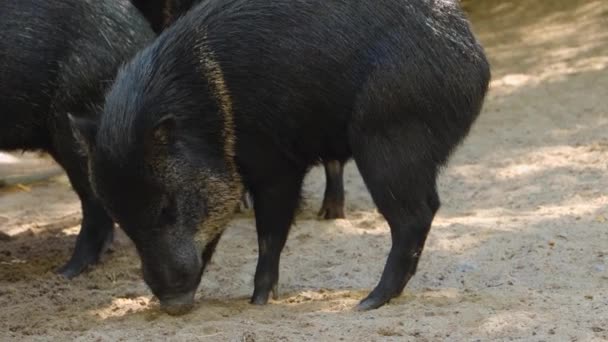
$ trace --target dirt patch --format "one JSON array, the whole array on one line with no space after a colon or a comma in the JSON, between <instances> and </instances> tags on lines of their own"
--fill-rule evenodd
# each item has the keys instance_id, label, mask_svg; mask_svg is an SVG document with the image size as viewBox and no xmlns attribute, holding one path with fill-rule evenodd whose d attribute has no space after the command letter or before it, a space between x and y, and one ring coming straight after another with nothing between
<instances>
[{"instance_id":1,"label":"dirt patch","mask_svg":"<svg viewBox=\"0 0 608 342\"><path fill-rule=\"evenodd\" d=\"M376 211L353 164L346 167L347 219L323 223L313 218L321 200L324 179L322 170L315 169L307 179L305 189L306 202L290 236L281 264L280 299L262 308L247 304L258 252L252 216L244 215L232 221L200 286L196 310L181 318L162 315L140 277L139 262L131 244L123 237L101 266L70 282L53 275L53 269L66 260L74 243L76 227L38 228L78 213L79 204L64 179L34 186L29 191L17 190L0 192L0 225L29 225L18 238L0 243L0 340L72 339L104 341L127 340L176 340L295 341L304 340L411 341L464 340L607 340L608 336L608 34L608 3L604 1L509 1L488 0L467 2L475 30L485 46L493 65L493 80L486 107L473 131L441 176L440 189L443 206L433 225L419 269L402 296L379 310L360 313L351 309L378 281L390 243L387 224Z\"/></svg>"}]
</instances>

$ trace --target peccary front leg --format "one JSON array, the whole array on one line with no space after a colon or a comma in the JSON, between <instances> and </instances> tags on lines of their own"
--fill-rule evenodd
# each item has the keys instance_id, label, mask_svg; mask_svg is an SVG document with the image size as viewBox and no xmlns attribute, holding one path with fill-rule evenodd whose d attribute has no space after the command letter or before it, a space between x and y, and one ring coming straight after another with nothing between
<instances>
[{"instance_id":1,"label":"peccary front leg","mask_svg":"<svg viewBox=\"0 0 608 342\"><path fill-rule=\"evenodd\" d=\"M296 209L299 201L304 172L296 172L292 174L288 173L282 174L278 180L259 188L252 188L253 202L255 214L259 248L259 257L255 275L255 289L250 303L257 304L266 304L272 290L275 300L278 296L277 286L279 275L279 269L280 255L286 241L290 227L293 221Z\"/></svg>"},{"instance_id":2,"label":"peccary front leg","mask_svg":"<svg viewBox=\"0 0 608 342\"><path fill-rule=\"evenodd\" d=\"M318 216L327 219L345 218L344 209L344 192L343 177L344 161L332 160L324 161L324 165L326 176L326 187L322 206L318 212Z\"/></svg>"}]
</instances>

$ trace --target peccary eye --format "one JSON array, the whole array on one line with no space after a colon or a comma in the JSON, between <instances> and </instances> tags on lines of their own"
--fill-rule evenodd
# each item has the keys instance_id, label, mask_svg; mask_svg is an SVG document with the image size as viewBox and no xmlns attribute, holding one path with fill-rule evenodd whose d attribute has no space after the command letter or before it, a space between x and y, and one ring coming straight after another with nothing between
<instances>
[{"instance_id":1,"label":"peccary eye","mask_svg":"<svg viewBox=\"0 0 608 342\"><path fill-rule=\"evenodd\" d=\"M161 202L161 206L159 218L160 223L168 225L175 223L177 217L176 213L176 209L175 202L166 196Z\"/></svg>"}]
</instances>

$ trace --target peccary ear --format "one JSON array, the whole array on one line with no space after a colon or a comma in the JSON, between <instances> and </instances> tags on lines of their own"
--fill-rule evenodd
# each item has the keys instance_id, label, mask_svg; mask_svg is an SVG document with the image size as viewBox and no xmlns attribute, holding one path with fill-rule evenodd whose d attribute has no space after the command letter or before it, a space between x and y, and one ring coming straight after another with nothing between
<instances>
[{"instance_id":1,"label":"peccary ear","mask_svg":"<svg viewBox=\"0 0 608 342\"><path fill-rule=\"evenodd\" d=\"M80 146L81 150L88 152L94 141L95 137L97 133L97 122L93 119L77 117L68 113L68 116L73 135Z\"/></svg>"},{"instance_id":2,"label":"peccary ear","mask_svg":"<svg viewBox=\"0 0 608 342\"><path fill-rule=\"evenodd\" d=\"M172 115L169 114L164 116L157 121L153 128L152 133L153 138L155 143L167 144L176 126L176 118Z\"/></svg>"}]
</instances>

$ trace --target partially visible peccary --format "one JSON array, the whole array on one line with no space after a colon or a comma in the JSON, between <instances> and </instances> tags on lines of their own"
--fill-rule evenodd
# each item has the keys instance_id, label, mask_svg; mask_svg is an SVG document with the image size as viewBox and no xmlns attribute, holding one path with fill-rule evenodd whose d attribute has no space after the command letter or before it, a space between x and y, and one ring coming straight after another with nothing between
<instances>
[{"instance_id":1,"label":"partially visible peccary","mask_svg":"<svg viewBox=\"0 0 608 342\"><path fill-rule=\"evenodd\" d=\"M149 22L155 32L160 33L167 28L177 19L183 15L201 0L131 0L134 5L138 8ZM344 207L344 201L343 170L346 159L342 160L331 160L323 162L326 176L326 186L322 205L317 215L326 219L345 218ZM244 193L242 201L246 208L250 207L250 196Z\"/></svg>"},{"instance_id":2,"label":"partially visible peccary","mask_svg":"<svg viewBox=\"0 0 608 342\"><path fill-rule=\"evenodd\" d=\"M462 141L480 112L490 77L489 65L456 1L405 0L206 0L176 22L121 70L106 100L101 120L73 118L73 125L90 157L91 179L102 201L134 242L141 258L144 278L165 311L174 315L189 310L202 275L243 188L252 193L260 252L251 302L264 305L278 282L279 260L298 202L304 175L318 160L345 160L352 155L374 200L391 228L392 246L379 285L357 306L361 309L377 308L400 294L416 270L431 223L440 203L436 188L437 174L457 145Z\"/></svg>"},{"instance_id":3,"label":"partially visible peccary","mask_svg":"<svg viewBox=\"0 0 608 342\"><path fill-rule=\"evenodd\" d=\"M114 78L119 65L130 58L154 37L147 23L134 6L127 0L20 0L0 2L0 123L0 150L42 150L48 152L66 171L73 187L81 200L83 216L82 225L71 260L60 269L60 273L69 278L78 274L88 266L97 262L106 245L112 240L113 222L94 195L90 187L86 170L86 158L82 156L79 145L75 142L68 119L68 113L90 118L103 105L104 95Z\"/></svg>"},{"instance_id":4,"label":"partially visible peccary","mask_svg":"<svg viewBox=\"0 0 608 342\"><path fill-rule=\"evenodd\" d=\"M150 24L155 33L159 34L166 28L170 26L175 20L187 12L192 7L202 0L130 0L135 5Z\"/></svg>"}]
</instances>

